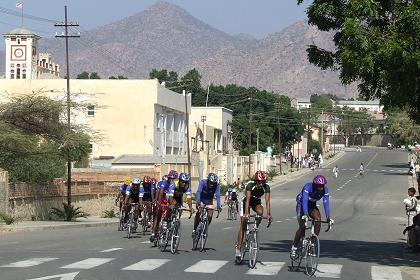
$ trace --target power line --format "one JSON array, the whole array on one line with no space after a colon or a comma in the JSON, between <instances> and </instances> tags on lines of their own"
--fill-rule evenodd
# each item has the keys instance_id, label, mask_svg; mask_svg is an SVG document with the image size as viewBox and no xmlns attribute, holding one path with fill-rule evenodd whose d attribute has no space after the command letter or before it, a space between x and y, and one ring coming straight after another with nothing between
<instances>
[{"instance_id":1,"label":"power line","mask_svg":"<svg viewBox=\"0 0 420 280\"><path fill-rule=\"evenodd\" d=\"M9 15L16 16L20 18L23 16L24 18L36 21L51 23L56 23L61 21L59 20L54 20L32 15L24 13L18 12L14 10L3 7L0 7L0 13L8 14Z\"/></svg>"}]
</instances>

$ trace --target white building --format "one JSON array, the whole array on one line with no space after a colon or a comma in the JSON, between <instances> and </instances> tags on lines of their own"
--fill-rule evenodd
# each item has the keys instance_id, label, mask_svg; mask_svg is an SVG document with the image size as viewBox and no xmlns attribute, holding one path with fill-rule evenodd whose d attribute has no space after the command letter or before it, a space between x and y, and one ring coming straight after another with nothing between
<instances>
[{"instance_id":1,"label":"white building","mask_svg":"<svg viewBox=\"0 0 420 280\"><path fill-rule=\"evenodd\" d=\"M25 28L17 28L7 33L3 34L5 38L5 79L36 79L45 78L50 79L55 78L59 78L59 65L53 62L50 54L42 53L37 56L37 51L39 36Z\"/></svg>"},{"instance_id":2,"label":"white building","mask_svg":"<svg viewBox=\"0 0 420 280\"><path fill-rule=\"evenodd\" d=\"M311 108L311 104L312 106L310 99L306 98L293 98L291 102L292 107L297 108L295 109L299 110L307 108Z\"/></svg>"},{"instance_id":3,"label":"white building","mask_svg":"<svg viewBox=\"0 0 420 280\"><path fill-rule=\"evenodd\" d=\"M336 106L341 108L345 107L352 108L356 111L366 111L370 113L382 113L383 109L383 106L381 105L379 100L364 101L354 100L341 100L337 101Z\"/></svg>"}]
</instances>

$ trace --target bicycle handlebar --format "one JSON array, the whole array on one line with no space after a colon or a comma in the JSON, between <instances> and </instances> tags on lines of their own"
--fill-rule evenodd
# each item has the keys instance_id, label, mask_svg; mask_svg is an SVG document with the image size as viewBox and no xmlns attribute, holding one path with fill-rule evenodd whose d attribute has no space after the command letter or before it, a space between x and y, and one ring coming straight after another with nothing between
<instances>
[{"instance_id":1,"label":"bicycle handlebar","mask_svg":"<svg viewBox=\"0 0 420 280\"><path fill-rule=\"evenodd\" d=\"M265 220L268 218L266 217L261 216L254 214L250 215L248 215L248 218L260 218ZM268 220L267 227L268 228L269 228L272 222L272 217Z\"/></svg>"},{"instance_id":2,"label":"bicycle handlebar","mask_svg":"<svg viewBox=\"0 0 420 280\"><path fill-rule=\"evenodd\" d=\"M307 225L308 222L315 223L321 223L328 224L328 228L324 231L326 232L330 231L332 227L333 223L334 225L334 220L332 219L329 220L331 221L318 221L313 219L309 219L305 221L305 227L309 227Z\"/></svg>"}]
</instances>

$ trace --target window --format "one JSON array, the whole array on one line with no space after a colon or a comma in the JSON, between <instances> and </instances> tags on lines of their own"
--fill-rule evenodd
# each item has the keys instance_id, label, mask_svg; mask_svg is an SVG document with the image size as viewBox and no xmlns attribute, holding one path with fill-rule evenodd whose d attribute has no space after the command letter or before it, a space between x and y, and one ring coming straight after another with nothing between
<instances>
[{"instance_id":1,"label":"window","mask_svg":"<svg viewBox=\"0 0 420 280\"><path fill-rule=\"evenodd\" d=\"M17 43L20 44L21 40L20 42L20 39L17 39Z\"/></svg>"},{"instance_id":2,"label":"window","mask_svg":"<svg viewBox=\"0 0 420 280\"><path fill-rule=\"evenodd\" d=\"M26 79L26 71L24 68L22 71L22 79Z\"/></svg>"},{"instance_id":3,"label":"window","mask_svg":"<svg viewBox=\"0 0 420 280\"><path fill-rule=\"evenodd\" d=\"M94 105L89 105L87 108L87 115L90 116L94 116L95 114L95 109Z\"/></svg>"},{"instance_id":4,"label":"window","mask_svg":"<svg viewBox=\"0 0 420 280\"><path fill-rule=\"evenodd\" d=\"M12 62L10 65L11 68L14 68L15 66L14 62L13 64Z\"/></svg>"},{"instance_id":5,"label":"window","mask_svg":"<svg viewBox=\"0 0 420 280\"><path fill-rule=\"evenodd\" d=\"M11 79L14 79L14 75L13 72L10 76Z\"/></svg>"},{"instance_id":6,"label":"window","mask_svg":"<svg viewBox=\"0 0 420 280\"><path fill-rule=\"evenodd\" d=\"M16 74L16 79L20 79L20 75L21 77L20 73L21 75L20 68L18 68Z\"/></svg>"}]
</instances>

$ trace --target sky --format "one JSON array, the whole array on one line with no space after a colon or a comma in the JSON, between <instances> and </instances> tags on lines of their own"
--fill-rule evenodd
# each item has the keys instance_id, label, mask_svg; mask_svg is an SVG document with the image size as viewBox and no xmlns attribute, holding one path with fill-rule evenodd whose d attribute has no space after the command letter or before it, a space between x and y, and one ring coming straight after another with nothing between
<instances>
[{"instance_id":1,"label":"sky","mask_svg":"<svg viewBox=\"0 0 420 280\"><path fill-rule=\"evenodd\" d=\"M306 5L297 6L297 0L165 0L187 10L191 15L210 25L231 35L242 33L250 34L257 38L262 38L272 33L276 32L297 21L306 18L305 11ZM5 8L20 12L16 6L17 2L24 2L23 13L54 20L62 20L64 16L64 5L68 5L69 20L78 22L84 30L88 30L109 23L113 22L141 11L159 1L156 0L39 0L28 0L24 1L14 0L0 0L0 11ZM22 25L44 37L53 37L56 31L61 31L54 27L52 22L45 22L30 20L25 18ZM2 34L21 25L21 18L0 12L0 31ZM1 43L0 49L4 49L4 43Z\"/></svg>"}]
</instances>

